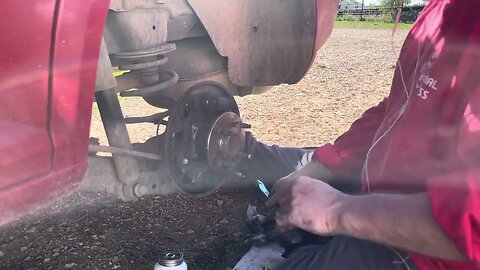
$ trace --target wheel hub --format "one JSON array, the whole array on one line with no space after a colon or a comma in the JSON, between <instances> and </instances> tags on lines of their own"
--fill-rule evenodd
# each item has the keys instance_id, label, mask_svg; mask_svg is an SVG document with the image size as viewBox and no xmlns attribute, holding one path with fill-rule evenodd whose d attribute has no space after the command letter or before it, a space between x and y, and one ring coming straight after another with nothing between
<instances>
[{"instance_id":1,"label":"wheel hub","mask_svg":"<svg viewBox=\"0 0 480 270\"><path fill-rule=\"evenodd\" d=\"M182 192L192 195L204 195L215 190L226 178L234 173L235 169L242 157L245 144L245 129L248 125L242 123L237 105L233 97L219 85L214 83L205 83L192 87L178 102L169 119L165 135L166 149L166 158L171 179Z\"/></svg>"}]
</instances>

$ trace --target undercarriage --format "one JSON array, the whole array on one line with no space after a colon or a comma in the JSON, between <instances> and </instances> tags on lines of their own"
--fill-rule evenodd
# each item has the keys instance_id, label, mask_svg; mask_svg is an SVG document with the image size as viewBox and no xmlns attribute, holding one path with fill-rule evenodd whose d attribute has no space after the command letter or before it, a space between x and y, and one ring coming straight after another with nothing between
<instances>
[{"instance_id":1,"label":"undercarriage","mask_svg":"<svg viewBox=\"0 0 480 270\"><path fill-rule=\"evenodd\" d=\"M240 96L263 93L276 84L298 82L307 71L315 54L315 1L309 0L295 2L285 1L230 1L226 4L217 0L111 0L110 8L99 59L95 97L108 140L108 147L92 143L89 149L91 153L90 165L82 185L86 189L108 191L127 201L148 194L171 192L173 183L176 188L187 194L199 196L213 191L228 179L242 179L246 176L236 169L241 161L251 159L252 155L245 152L246 130L251 126L242 121L234 96ZM149 104L158 108L158 113L140 117L124 117L119 97L140 97ZM144 143L132 145L125 125L137 123L151 123L156 125L157 135ZM96 156L100 152L111 152L111 158ZM113 69L123 71L121 75L114 77Z\"/></svg>"}]
</instances>

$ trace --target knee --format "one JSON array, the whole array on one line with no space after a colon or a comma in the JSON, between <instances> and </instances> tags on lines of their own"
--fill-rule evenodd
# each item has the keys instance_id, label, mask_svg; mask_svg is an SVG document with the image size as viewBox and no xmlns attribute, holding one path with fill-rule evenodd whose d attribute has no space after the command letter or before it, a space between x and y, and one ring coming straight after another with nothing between
<instances>
[{"instance_id":1,"label":"knee","mask_svg":"<svg viewBox=\"0 0 480 270\"><path fill-rule=\"evenodd\" d=\"M295 269L310 270L316 269L314 270L322 269L321 266L323 263L321 253L322 253L323 245L310 245L299 248L292 253L285 261L278 270L293 270Z\"/></svg>"}]
</instances>

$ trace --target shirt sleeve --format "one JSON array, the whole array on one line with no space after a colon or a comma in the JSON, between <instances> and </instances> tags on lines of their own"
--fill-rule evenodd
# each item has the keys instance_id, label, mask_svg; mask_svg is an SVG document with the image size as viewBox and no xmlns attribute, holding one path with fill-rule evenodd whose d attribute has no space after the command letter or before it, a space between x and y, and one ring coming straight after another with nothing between
<instances>
[{"instance_id":1,"label":"shirt sleeve","mask_svg":"<svg viewBox=\"0 0 480 270\"><path fill-rule=\"evenodd\" d=\"M478 87L474 96L470 98L459 127L457 143L454 149L455 153L454 160L461 166L459 170L446 175L439 176L428 180L427 185L427 189L431 203L433 216L449 238L455 243L458 249L472 261L475 263L476 267L480 269L480 87Z\"/></svg>"},{"instance_id":2,"label":"shirt sleeve","mask_svg":"<svg viewBox=\"0 0 480 270\"><path fill-rule=\"evenodd\" d=\"M317 149L314 153L312 160L319 162L328 168L334 175L345 178L359 178L365 161L366 155L371 146L375 134L385 115L388 99L385 99L376 106L371 108L364 113L361 118L354 122L348 131L335 140L334 144L327 144Z\"/></svg>"},{"instance_id":3,"label":"shirt sleeve","mask_svg":"<svg viewBox=\"0 0 480 270\"><path fill-rule=\"evenodd\" d=\"M434 217L447 236L452 240L462 254L466 255L470 260L474 262L477 268L480 268L480 168L477 168L440 177L431 180L428 189L428 193L431 204L432 212Z\"/></svg>"}]
</instances>

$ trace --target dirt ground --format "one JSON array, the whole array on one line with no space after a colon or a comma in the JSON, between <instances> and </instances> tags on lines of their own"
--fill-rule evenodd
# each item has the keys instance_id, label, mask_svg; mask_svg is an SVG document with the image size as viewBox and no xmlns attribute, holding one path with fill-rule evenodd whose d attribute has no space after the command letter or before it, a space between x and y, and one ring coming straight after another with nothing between
<instances>
[{"instance_id":1,"label":"dirt ground","mask_svg":"<svg viewBox=\"0 0 480 270\"><path fill-rule=\"evenodd\" d=\"M111 196L104 194L78 192L22 219L0 229L0 269L153 269L158 252L167 249L176 249L184 252L190 269L227 269L234 266L248 248L243 239L247 232L244 222L247 204L262 205L264 199L257 190L225 189L203 198L190 198L176 194L146 197L132 203L123 203ZM254 134L264 142L290 146L310 146L319 145L332 140L348 129L350 123L360 116L363 111L381 101L388 93L396 57L407 32L403 30L397 33L392 44L391 30L335 29L331 38L318 56L311 70L304 80L296 85L281 85L262 95L237 98L245 122L252 124ZM126 116L153 114L157 110L138 99L125 99L121 100ZM155 126L146 124L128 126L133 142L142 142L156 134ZM91 136L100 138L100 143L106 143L98 112L95 108Z\"/></svg>"}]
</instances>

